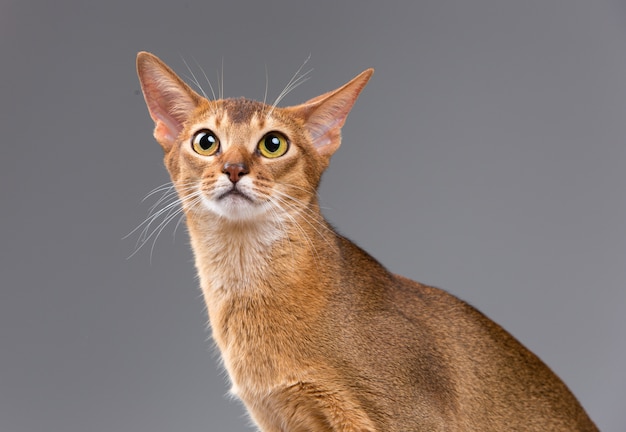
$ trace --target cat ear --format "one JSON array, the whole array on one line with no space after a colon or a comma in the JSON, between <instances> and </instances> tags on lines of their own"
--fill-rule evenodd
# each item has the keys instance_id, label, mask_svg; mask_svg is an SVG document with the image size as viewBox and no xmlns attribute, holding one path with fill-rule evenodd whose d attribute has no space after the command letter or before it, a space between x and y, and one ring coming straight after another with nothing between
<instances>
[{"instance_id":1,"label":"cat ear","mask_svg":"<svg viewBox=\"0 0 626 432\"><path fill-rule=\"evenodd\" d=\"M305 126L316 148L321 155L329 157L338 149L341 141L341 129L354 103L372 75L375 70L367 69L342 87L314 98L301 105L294 107L305 120Z\"/></svg>"},{"instance_id":2,"label":"cat ear","mask_svg":"<svg viewBox=\"0 0 626 432\"><path fill-rule=\"evenodd\" d=\"M151 117L155 123L154 137L167 152L175 142L185 123L202 98L187 85L166 65L158 58L152 54L145 52L139 52L137 56L137 71L143 94Z\"/></svg>"}]
</instances>

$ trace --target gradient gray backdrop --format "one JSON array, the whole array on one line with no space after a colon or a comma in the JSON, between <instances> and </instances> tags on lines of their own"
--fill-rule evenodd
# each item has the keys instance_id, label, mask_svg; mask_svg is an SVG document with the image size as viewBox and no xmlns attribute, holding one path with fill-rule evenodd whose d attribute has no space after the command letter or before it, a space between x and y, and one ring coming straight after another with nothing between
<instances>
[{"instance_id":1,"label":"gradient gray backdrop","mask_svg":"<svg viewBox=\"0 0 626 432\"><path fill-rule=\"evenodd\" d=\"M319 1L182 1L92 2L0 0L0 432L144 432L249 430L242 407L226 398L227 384L210 341L185 230L165 229L151 254L146 248L127 261L137 238L121 239L144 219L150 204L140 201L150 190L168 180L134 70L135 55L138 50L152 50L181 74L187 74L182 58L205 69L215 85L223 62L225 96L263 99L266 65L269 75L269 96L274 99L309 53L312 79L291 93L284 104L295 104L341 85L369 66L377 71L347 120L343 144L324 179L320 198L332 223L396 272L444 288L477 306L537 352L569 385L603 431L626 431L626 5L618 0L438 0L409 2Z\"/></svg>"}]
</instances>

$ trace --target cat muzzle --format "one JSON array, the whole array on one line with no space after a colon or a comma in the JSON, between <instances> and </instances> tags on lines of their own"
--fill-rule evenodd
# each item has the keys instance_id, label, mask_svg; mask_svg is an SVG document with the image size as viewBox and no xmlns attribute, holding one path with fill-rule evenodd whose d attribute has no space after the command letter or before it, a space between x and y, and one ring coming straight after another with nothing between
<instances>
[{"instance_id":1,"label":"cat muzzle","mask_svg":"<svg viewBox=\"0 0 626 432\"><path fill-rule=\"evenodd\" d=\"M236 187L236 184L233 184L232 188L219 196L217 198L218 201L227 198L227 197L242 198L250 202L254 201L247 195L241 191Z\"/></svg>"}]
</instances>

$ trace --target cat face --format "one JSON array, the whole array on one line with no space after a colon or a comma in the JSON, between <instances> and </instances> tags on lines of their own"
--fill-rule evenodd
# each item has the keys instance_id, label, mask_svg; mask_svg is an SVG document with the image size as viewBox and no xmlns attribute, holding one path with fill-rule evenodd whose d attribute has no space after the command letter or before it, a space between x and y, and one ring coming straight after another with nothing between
<instances>
[{"instance_id":1,"label":"cat face","mask_svg":"<svg viewBox=\"0 0 626 432\"><path fill-rule=\"evenodd\" d=\"M295 212L306 206L313 199L323 168L323 160L313 146L308 136L302 132L302 122L284 110L245 99L210 101L203 100L178 136L176 145L172 146L166 156L166 164L183 202L196 211L206 211L233 221L260 220L285 212Z\"/></svg>"},{"instance_id":2,"label":"cat face","mask_svg":"<svg viewBox=\"0 0 626 432\"><path fill-rule=\"evenodd\" d=\"M299 212L307 207L315 197L321 174L328 164L330 157L340 145L340 130L358 95L367 82L373 71L367 70L342 87L294 107L281 108L245 99L231 99L211 101L198 95L156 57L147 53L139 53L137 62L139 78L150 114L155 123L154 135L165 151L165 163L188 215L211 215L231 221L261 220Z\"/></svg>"}]
</instances>

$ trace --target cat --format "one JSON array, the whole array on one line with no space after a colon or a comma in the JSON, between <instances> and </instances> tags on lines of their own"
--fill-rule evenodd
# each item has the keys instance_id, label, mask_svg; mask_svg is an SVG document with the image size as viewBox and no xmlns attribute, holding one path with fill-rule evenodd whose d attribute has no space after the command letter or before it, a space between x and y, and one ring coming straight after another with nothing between
<instances>
[{"instance_id":1,"label":"cat","mask_svg":"<svg viewBox=\"0 0 626 432\"><path fill-rule=\"evenodd\" d=\"M543 362L498 325L466 303L438 288L427 286L389 272L371 256L337 232L323 219L316 194L320 179L341 141L341 129L356 99L374 72L368 69L343 86L299 105L284 108L242 98L211 100L196 93L155 55L141 51L137 57L137 70L147 107L155 124L154 137L164 150L164 160L182 205L214 339L232 383L232 390L243 402L256 426L263 432L296 431L536 431L594 431L598 430L569 389Z\"/></svg>"}]
</instances>

